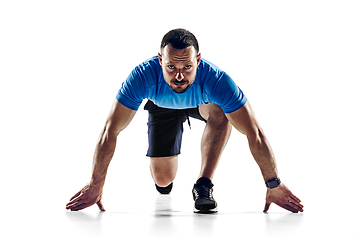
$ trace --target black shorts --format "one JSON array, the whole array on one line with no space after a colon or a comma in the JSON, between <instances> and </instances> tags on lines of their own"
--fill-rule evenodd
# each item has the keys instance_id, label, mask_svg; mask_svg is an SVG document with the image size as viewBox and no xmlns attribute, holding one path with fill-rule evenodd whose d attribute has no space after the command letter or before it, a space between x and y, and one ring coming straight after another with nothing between
<instances>
[{"instance_id":1,"label":"black shorts","mask_svg":"<svg viewBox=\"0 0 360 240\"><path fill-rule=\"evenodd\" d=\"M151 101L149 99L144 108L146 111L147 109L149 113L148 122L148 139L149 145L147 155L149 157L163 157L174 156L180 154L181 145L183 129L183 123L191 117L206 122L206 120L200 115L198 107L194 108L184 109L176 110L178 109L173 109L161 108L156 105Z\"/></svg>"}]
</instances>

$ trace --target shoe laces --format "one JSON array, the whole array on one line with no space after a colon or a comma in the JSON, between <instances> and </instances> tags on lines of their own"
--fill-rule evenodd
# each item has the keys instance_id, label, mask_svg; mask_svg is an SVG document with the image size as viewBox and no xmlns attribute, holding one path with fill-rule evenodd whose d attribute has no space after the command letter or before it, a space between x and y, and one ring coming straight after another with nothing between
<instances>
[{"instance_id":1,"label":"shoe laces","mask_svg":"<svg viewBox=\"0 0 360 240\"><path fill-rule=\"evenodd\" d=\"M208 185L210 186L202 185L204 186L195 187L195 192L196 198L202 198L213 199L212 193L213 189L211 188L214 186Z\"/></svg>"}]
</instances>

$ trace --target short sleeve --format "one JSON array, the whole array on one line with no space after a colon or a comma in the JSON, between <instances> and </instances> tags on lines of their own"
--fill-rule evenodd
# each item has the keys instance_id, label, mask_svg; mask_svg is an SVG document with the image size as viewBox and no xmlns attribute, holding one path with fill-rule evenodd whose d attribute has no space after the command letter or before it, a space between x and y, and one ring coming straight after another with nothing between
<instances>
[{"instance_id":1,"label":"short sleeve","mask_svg":"<svg viewBox=\"0 0 360 240\"><path fill-rule=\"evenodd\" d=\"M210 98L211 102L213 102L217 104L223 109L224 113L231 113L239 109L244 106L247 101L246 97L242 91L236 84L230 76L224 72L223 72L218 79L216 84L215 84Z\"/></svg>"},{"instance_id":2,"label":"short sleeve","mask_svg":"<svg viewBox=\"0 0 360 240\"><path fill-rule=\"evenodd\" d=\"M130 73L125 82L123 82L121 87L117 94L116 98L120 103L129 108L133 110L138 110L138 109L142 102L147 96L148 83L156 78L154 74L154 70L152 68L151 64L144 63L134 68L134 70Z\"/></svg>"}]
</instances>

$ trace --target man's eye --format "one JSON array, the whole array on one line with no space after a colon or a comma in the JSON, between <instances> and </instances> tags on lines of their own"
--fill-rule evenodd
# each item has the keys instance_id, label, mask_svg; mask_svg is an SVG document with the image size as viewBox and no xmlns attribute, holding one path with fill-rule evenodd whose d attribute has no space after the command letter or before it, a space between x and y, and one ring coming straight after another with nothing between
<instances>
[{"instance_id":1,"label":"man's eye","mask_svg":"<svg viewBox=\"0 0 360 240\"><path fill-rule=\"evenodd\" d=\"M169 69L173 69L176 68L172 65L169 65L168 67Z\"/></svg>"},{"instance_id":2,"label":"man's eye","mask_svg":"<svg viewBox=\"0 0 360 240\"><path fill-rule=\"evenodd\" d=\"M191 69L191 65L189 65L184 68L188 70L189 69Z\"/></svg>"}]
</instances>

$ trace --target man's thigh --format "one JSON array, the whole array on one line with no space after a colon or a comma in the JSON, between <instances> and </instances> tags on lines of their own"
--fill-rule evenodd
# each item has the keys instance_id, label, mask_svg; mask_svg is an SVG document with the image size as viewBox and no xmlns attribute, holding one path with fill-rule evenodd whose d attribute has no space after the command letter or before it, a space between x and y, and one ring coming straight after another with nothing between
<instances>
[{"instance_id":1,"label":"man's thigh","mask_svg":"<svg viewBox=\"0 0 360 240\"><path fill-rule=\"evenodd\" d=\"M174 109L168 109L159 107L152 102L148 101L144 108L148 111L148 138L149 146L147 156L152 157L166 157L178 155L180 154L181 145L183 129L183 123L186 119L186 115L184 115L181 111Z\"/></svg>"},{"instance_id":2,"label":"man's thigh","mask_svg":"<svg viewBox=\"0 0 360 240\"><path fill-rule=\"evenodd\" d=\"M150 100L146 104L144 109L149 111L148 128L149 147L148 149L147 156L152 157L165 157L178 155L180 154L182 138L183 128L183 124L187 119L190 123L189 117L195 118L202 121L207 122L202 116L199 111L199 107L195 108L183 109L172 109L162 108L156 105Z\"/></svg>"}]
</instances>

